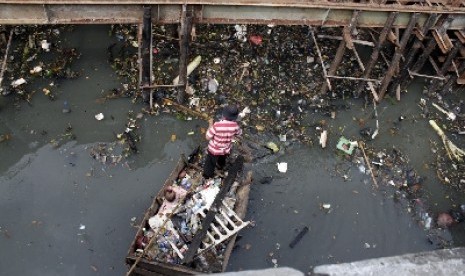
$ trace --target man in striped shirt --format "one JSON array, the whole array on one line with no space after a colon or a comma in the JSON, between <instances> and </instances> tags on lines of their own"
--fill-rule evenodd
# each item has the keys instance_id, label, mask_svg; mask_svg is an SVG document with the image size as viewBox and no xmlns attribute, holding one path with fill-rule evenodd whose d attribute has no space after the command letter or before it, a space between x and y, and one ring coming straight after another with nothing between
<instances>
[{"instance_id":1,"label":"man in striped shirt","mask_svg":"<svg viewBox=\"0 0 465 276\"><path fill-rule=\"evenodd\" d=\"M232 142L235 137L242 134L242 132L236 120L238 116L238 107L230 105L223 108L223 118L218 122L213 123L212 118L209 122L209 127L206 134L206 139L209 140L208 149L208 153L205 162L203 176L206 178L213 178L216 164L222 169L223 169L226 163L226 159L229 155L232 146Z\"/></svg>"}]
</instances>

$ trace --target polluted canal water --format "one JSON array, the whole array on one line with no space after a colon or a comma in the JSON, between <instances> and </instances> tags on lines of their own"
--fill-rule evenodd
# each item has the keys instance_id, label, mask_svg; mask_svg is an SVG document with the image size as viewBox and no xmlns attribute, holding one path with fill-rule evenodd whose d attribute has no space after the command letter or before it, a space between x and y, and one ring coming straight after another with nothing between
<instances>
[{"instance_id":1,"label":"polluted canal water","mask_svg":"<svg viewBox=\"0 0 465 276\"><path fill-rule=\"evenodd\" d=\"M106 92L123 85L107 61L107 48L117 40L108 35L109 26L78 26L63 35L64 42L77 49L81 55L72 65L72 69L81 75L75 79L57 80L54 102L41 92L34 95L30 104L25 101L14 104L11 97L3 97L0 103L0 133L10 133L11 139L0 144L0 248L0 275L124 275L127 270L124 260L143 214L182 153L187 154L203 141L202 129L207 127L207 122L196 120L181 120L170 114L151 116L143 113L139 122L137 152L119 162L103 161L95 157L95 149L104 147L115 156L122 154L122 146L115 141L115 136L127 128L128 116L136 116L145 106L125 98L96 102ZM373 124L371 109L364 109L361 98L339 103L350 106L330 122L328 147L293 145L246 165L255 173L246 219L253 221L253 226L242 230L228 266L228 271L286 266L292 267L306 273L316 265L351 261L431 250L445 246L432 236L431 230L408 203L411 199L398 194L395 187L380 183L379 188L374 188L369 173L347 160L335 147L341 134L348 138L358 137L359 128L354 118L363 116ZM449 208L452 191L435 180L435 172L423 166L435 157L429 150L429 137L437 138L424 119L414 120L420 112L416 104L421 96L422 82L413 85L399 104L391 105L386 101L378 106L381 129L378 138L369 145L380 150L398 147L410 160L409 165L424 177L430 215L434 220L434 214ZM438 236L448 244L465 245L463 223L450 230L439 230ZM310 126L326 117L318 113L309 113L306 122ZM407 119L396 125L401 135L389 135L390 127L401 115ZM285 173L278 172L276 164L285 161L289 166ZM44 83L31 83L31 89L42 90ZM465 203L463 195L454 195L454 202ZM302 236L291 248L289 244L302 232ZM98 121L95 116L101 113L104 119Z\"/></svg>"}]
</instances>

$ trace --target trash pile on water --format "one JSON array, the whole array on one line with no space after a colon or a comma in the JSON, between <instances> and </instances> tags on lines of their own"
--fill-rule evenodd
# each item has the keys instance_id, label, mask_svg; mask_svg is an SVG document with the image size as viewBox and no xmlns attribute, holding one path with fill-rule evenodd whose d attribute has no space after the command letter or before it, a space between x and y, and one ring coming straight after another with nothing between
<instances>
[{"instance_id":1,"label":"trash pile on water","mask_svg":"<svg viewBox=\"0 0 465 276\"><path fill-rule=\"evenodd\" d=\"M330 99L353 97L351 92L357 83L348 84L346 80L332 80L338 87L333 94L319 95L319 90L323 81L322 67L315 50L315 46L307 26L215 25L196 25L194 38L189 47L188 83L186 105L199 112L206 114L212 118L218 117L219 107L229 104L235 104L241 107L241 125L251 134L271 133L277 137L284 137L288 143L295 141L313 145L319 138L301 122L306 114L316 112L334 114L330 104ZM177 83L179 55L179 46L175 25L156 25L153 30L153 84L168 85ZM123 82L130 91L138 84L138 80L133 77L138 75L130 70L136 69L137 53L134 43L137 37L137 26L124 26L114 25L111 32L124 44L118 52L112 45L109 50L113 66L123 78ZM323 53L324 66L328 68L334 56L337 45L334 40L318 38ZM177 89L162 87L153 91L154 97L158 99L165 98L176 99ZM340 73L361 72L352 58L341 64ZM318 32L335 35L336 29L327 28ZM166 112L161 103L155 103L155 109L162 108L158 111ZM141 93L137 89L136 98L143 99ZM376 65L374 71L380 71L381 65Z\"/></svg>"},{"instance_id":2,"label":"trash pile on water","mask_svg":"<svg viewBox=\"0 0 465 276\"><path fill-rule=\"evenodd\" d=\"M221 187L223 178L217 177L208 180L203 178L200 170L188 168L180 172L176 180L165 188L157 199L160 207L147 221L140 236L136 237L136 243L135 247L136 253L140 254L145 251L145 257L149 260L173 264L181 264L190 244L195 236L202 228L202 220L206 215ZM215 229L208 233L198 251L208 250L209 254L213 254L216 262L221 261L223 252L227 245L221 242L233 235L235 230L241 229L249 223L238 220L233 210L236 201L235 192L239 182L235 182L227 195L223 200L223 205L218 212L214 224ZM211 268L204 255L194 259L194 264L203 270ZM224 235L223 239L218 238ZM151 244L150 239L154 239Z\"/></svg>"},{"instance_id":3,"label":"trash pile on water","mask_svg":"<svg viewBox=\"0 0 465 276\"><path fill-rule=\"evenodd\" d=\"M56 99L54 89L60 79L66 79L78 77L79 73L72 70L70 65L81 56L76 48L69 48L62 40L61 34L72 29L72 26L55 26L51 27L46 25L30 25L26 26L17 26L13 27L13 42L9 51L6 67L1 85L0 86L0 91L3 96L14 95L17 100L25 100L30 103L33 95L37 92L42 93L52 100ZM37 90L29 88L29 85L39 79L49 80L42 84L42 89Z\"/></svg>"}]
</instances>

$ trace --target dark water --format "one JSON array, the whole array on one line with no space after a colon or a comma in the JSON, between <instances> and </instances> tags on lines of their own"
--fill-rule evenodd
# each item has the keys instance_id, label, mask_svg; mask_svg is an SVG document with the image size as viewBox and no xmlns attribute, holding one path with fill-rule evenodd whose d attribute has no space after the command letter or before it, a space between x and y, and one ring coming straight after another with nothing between
<instances>
[{"instance_id":1,"label":"dark water","mask_svg":"<svg viewBox=\"0 0 465 276\"><path fill-rule=\"evenodd\" d=\"M56 89L57 101L51 101L41 93L34 95L31 107L25 103L18 108L13 108L10 98L2 98L0 113L0 133L12 133L12 140L0 144L0 266L0 275L121 275L128 271L123 261L136 230L132 225L134 216L137 222L170 172L181 153L189 153L202 139L199 128L207 125L201 121L181 121L168 114L143 117L138 131L143 140L138 144L139 153L116 165L102 164L91 158L90 149L100 143L112 144L116 133L121 133L125 128L129 111L140 112L142 105L134 104L128 99L109 100L102 104L94 101L102 96L102 91L123 86L106 60L106 48L114 41L108 35L108 26L78 26L67 38L83 55L73 66L83 74L78 79L62 81ZM391 188L373 189L370 177L339 159L335 147L339 136L356 137L359 128L353 118L363 116L369 119L371 110L363 110L361 100L348 101L351 109L337 114L336 120L330 122L328 148L295 146L282 155L272 156L251 166L255 174L247 219L255 221L255 226L244 230L230 261L229 270L264 268L277 266L290 266L307 273L315 265L350 261L436 249L428 241L425 230L403 205L393 200ZM373 145L380 148L398 147L409 157L412 167L427 178L426 185L432 208L437 212L449 208L454 192L436 181L434 171L425 169L423 164L435 159L429 149L429 139L437 139L436 135L424 119L413 120L418 114L419 87L413 87L410 92L404 95L401 102L394 105L384 102L378 108L381 130ZM400 113L408 118L402 122L400 134L392 137L387 130ZM310 230L292 250L288 245L305 225ZM463 225L451 230L456 244L464 245ZM77 140L70 140L62 135L70 123ZM276 162L288 162L288 171L284 174L277 171ZM63 100L69 101L72 111L68 114L62 114ZM336 164L344 169L348 180L335 173ZM274 177L270 184L262 184L258 181L264 177ZM106 116L102 121L95 120L94 115L101 112ZM454 195L454 202L464 202L463 196ZM321 118L317 115L309 115L308 121L315 121ZM320 208L320 204L330 204L329 212ZM177 140L171 141L171 134L176 134ZM59 141L58 146L53 146L52 140Z\"/></svg>"}]
</instances>

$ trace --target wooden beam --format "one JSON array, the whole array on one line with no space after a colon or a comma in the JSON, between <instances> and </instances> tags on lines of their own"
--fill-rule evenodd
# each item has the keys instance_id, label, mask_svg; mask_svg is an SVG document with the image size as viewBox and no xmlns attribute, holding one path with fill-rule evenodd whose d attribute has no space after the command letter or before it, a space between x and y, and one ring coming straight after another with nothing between
<instances>
[{"instance_id":1,"label":"wooden beam","mask_svg":"<svg viewBox=\"0 0 465 276\"><path fill-rule=\"evenodd\" d=\"M143 86L149 86L151 82L152 76L152 19L151 15L152 13L151 6L144 6L142 38L141 54L142 72L142 78L141 82ZM151 93L150 89L142 89L142 96L145 103L151 101L150 97Z\"/></svg>"}]
</instances>

